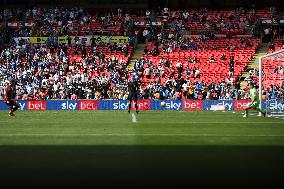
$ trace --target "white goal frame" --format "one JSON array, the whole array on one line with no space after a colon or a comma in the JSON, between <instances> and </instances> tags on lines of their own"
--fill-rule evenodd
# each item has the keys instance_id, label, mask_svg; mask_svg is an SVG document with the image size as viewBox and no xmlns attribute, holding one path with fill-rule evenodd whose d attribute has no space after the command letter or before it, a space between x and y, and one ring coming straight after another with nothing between
<instances>
[{"instance_id":1,"label":"white goal frame","mask_svg":"<svg viewBox=\"0 0 284 189\"><path fill-rule=\"evenodd\" d=\"M262 66L262 60L269 57L273 56L280 53L284 52L284 49L278 51L276 51L272 53L262 56L259 57L259 100L260 102L259 107L262 111L262 69L263 71ZM261 113L259 113L259 116L261 116Z\"/></svg>"}]
</instances>

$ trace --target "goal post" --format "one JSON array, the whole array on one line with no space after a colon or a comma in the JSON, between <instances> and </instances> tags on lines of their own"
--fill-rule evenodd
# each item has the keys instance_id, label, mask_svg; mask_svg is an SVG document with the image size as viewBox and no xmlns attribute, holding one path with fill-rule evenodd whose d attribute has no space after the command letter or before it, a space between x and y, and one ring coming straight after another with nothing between
<instances>
[{"instance_id":1,"label":"goal post","mask_svg":"<svg viewBox=\"0 0 284 189\"><path fill-rule=\"evenodd\" d=\"M263 71L264 71L263 67L263 63L265 59L270 59L272 63L273 61L273 66L275 66L274 62L274 60L276 64L280 62L284 70L284 49L278 51L262 56L259 57L259 91L259 99L260 103L259 107L262 111L263 110L262 103L263 102L262 95L262 90L264 85L263 82ZM266 99L266 102L269 103L271 101ZM268 107L266 103L266 111ZM275 101L278 99L273 99L275 103ZM282 114L282 111L278 112L280 113L281 112ZM266 73L264 74L268 74L270 73ZM267 83L268 82L264 83L267 84ZM258 114L261 115L261 113ZM274 115L272 114L271 114L272 116ZM272 71L271 69L270 71ZM265 77L267 77L266 75Z\"/></svg>"}]
</instances>

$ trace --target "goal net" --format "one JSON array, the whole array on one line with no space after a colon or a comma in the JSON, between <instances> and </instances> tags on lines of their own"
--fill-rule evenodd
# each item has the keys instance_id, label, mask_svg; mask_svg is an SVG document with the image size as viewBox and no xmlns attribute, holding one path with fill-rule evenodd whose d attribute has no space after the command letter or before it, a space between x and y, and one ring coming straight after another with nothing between
<instances>
[{"instance_id":1,"label":"goal net","mask_svg":"<svg viewBox=\"0 0 284 189\"><path fill-rule=\"evenodd\" d=\"M259 94L260 102L263 102L260 106L261 109L265 109L268 116L284 116L284 49L268 54L259 58L259 87Z\"/></svg>"}]
</instances>

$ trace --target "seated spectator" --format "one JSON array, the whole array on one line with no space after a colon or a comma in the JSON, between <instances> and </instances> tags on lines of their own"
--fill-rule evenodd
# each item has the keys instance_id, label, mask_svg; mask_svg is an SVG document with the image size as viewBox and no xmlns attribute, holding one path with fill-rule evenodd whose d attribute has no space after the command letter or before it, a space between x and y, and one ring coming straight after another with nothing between
<instances>
[{"instance_id":1,"label":"seated spectator","mask_svg":"<svg viewBox=\"0 0 284 189\"><path fill-rule=\"evenodd\" d=\"M144 54L146 54L146 56L149 52L149 50L146 45L144 49Z\"/></svg>"},{"instance_id":2,"label":"seated spectator","mask_svg":"<svg viewBox=\"0 0 284 189\"><path fill-rule=\"evenodd\" d=\"M182 75L183 69L183 68L182 64L180 60L179 59L176 65L176 67L178 71L178 78L180 79Z\"/></svg>"},{"instance_id":3,"label":"seated spectator","mask_svg":"<svg viewBox=\"0 0 284 189\"><path fill-rule=\"evenodd\" d=\"M273 51L275 51L275 47L274 43L269 42L269 49Z\"/></svg>"},{"instance_id":4,"label":"seated spectator","mask_svg":"<svg viewBox=\"0 0 284 189\"><path fill-rule=\"evenodd\" d=\"M205 40L205 35L203 34L199 36L199 40L202 42L206 41Z\"/></svg>"},{"instance_id":5,"label":"seated spectator","mask_svg":"<svg viewBox=\"0 0 284 189\"><path fill-rule=\"evenodd\" d=\"M209 60L210 63L214 63L215 62L215 58L213 54Z\"/></svg>"},{"instance_id":6,"label":"seated spectator","mask_svg":"<svg viewBox=\"0 0 284 189\"><path fill-rule=\"evenodd\" d=\"M149 67L146 67L144 71L144 74L148 80L149 79L151 78L151 71Z\"/></svg>"},{"instance_id":7,"label":"seated spectator","mask_svg":"<svg viewBox=\"0 0 284 189\"><path fill-rule=\"evenodd\" d=\"M201 70L197 69L196 68L194 77L196 78L200 78L200 71Z\"/></svg>"},{"instance_id":8,"label":"seated spectator","mask_svg":"<svg viewBox=\"0 0 284 189\"><path fill-rule=\"evenodd\" d=\"M159 91L156 91L154 94L154 98L156 99L160 99L160 95Z\"/></svg>"},{"instance_id":9,"label":"seated spectator","mask_svg":"<svg viewBox=\"0 0 284 189\"><path fill-rule=\"evenodd\" d=\"M222 54L220 59L222 60L226 60L226 55L224 53Z\"/></svg>"},{"instance_id":10,"label":"seated spectator","mask_svg":"<svg viewBox=\"0 0 284 189\"><path fill-rule=\"evenodd\" d=\"M194 56L193 62L194 64L198 62L197 58L195 57Z\"/></svg>"},{"instance_id":11,"label":"seated spectator","mask_svg":"<svg viewBox=\"0 0 284 189\"><path fill-rule=\"evenodd\" d=\"M159 54L159 49L157 45L154 49L153 54L154 56L158 56Z\"/></svg>"}]
</instances>

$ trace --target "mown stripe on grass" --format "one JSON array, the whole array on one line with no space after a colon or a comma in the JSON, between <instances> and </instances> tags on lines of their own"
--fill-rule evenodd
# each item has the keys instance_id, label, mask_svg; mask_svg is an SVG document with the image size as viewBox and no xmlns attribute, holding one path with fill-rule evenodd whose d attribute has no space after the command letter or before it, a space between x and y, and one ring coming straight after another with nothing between
<instances>
[{"instance_id":1,"label":"mown stripe on grass","mask_svg":"<svg viewBox=\"0 0 284 189\"><path fill-rule=\"evenodd\" d=\"M18 133L20 134L0 134L0 137L16 137L20 136L35 137L74 137L79 136L77 137L86 136L114 136L118 137L135 136L179 136L198 137L284 137L284 135L264 134L257 135L257 134L237 135L229 135L223 134L225 135L215 134L184 134L180 133L172 134L162 134L164 133L156 134L149 134L151 133L143 134L134 134L136 133L131 134L131 133L118 134L108 133L110 134L104 133L95 133L77 134L73 133L75 134L68 133L70 134L45 134L41 133L27 134L22 133L24 134Z\"/></svg>"}]
</instances>

